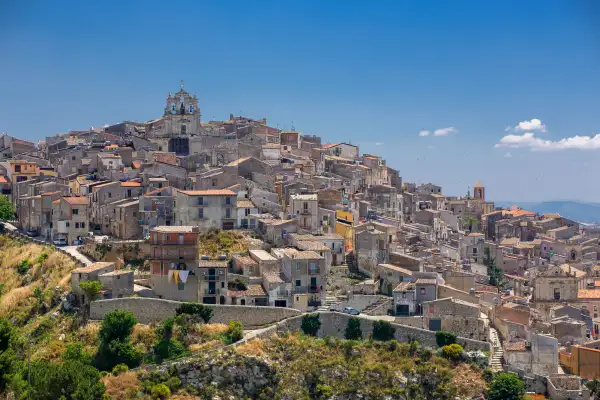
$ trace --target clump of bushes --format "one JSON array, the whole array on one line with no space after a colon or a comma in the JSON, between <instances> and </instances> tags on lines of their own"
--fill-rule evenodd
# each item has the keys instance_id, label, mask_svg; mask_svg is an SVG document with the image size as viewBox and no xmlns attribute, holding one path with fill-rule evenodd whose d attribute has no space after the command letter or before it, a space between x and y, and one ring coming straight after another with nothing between
<instances>
[{"instance_id":1,"label":"clump of bushes","mask_svg":"<svg viewBox=\"0 0 600 400\"><path fill-rule=\"evenodd\" d=\"M195 303L183 303L176 311L176 315L188 315L196 317L200 317L204 323L208 323L213 315L213 311L211 308L201 304Z\"/></svg>"},{"instance_id":2,"label":"clump of bushes","mask_svg":"<svg viewBox=\"0 0 600 400\"><path fill-rule=\"evenodd\" d=\"M388 341L394 339L395 329L388 321L379 320L374 322L373 329L373 339L379 341Z\"/></svg>"},{"instance_id":3,"label":"clump of bushes","mask_svg":"<svg viewBox=\"0 0 600 400\"><path fill-rule=\"evenodd\" d=\"M94 361L95 365L101 370L108 371L112 370L117 364L125 364L130 368L137 367L140 363L143 355L132 346L130 339L133 328L137 321L133 313L125 311L116 310L106 314L102 322L99 334L100 340L100 345Z\"/></svg>"},{"instance_id":4,"label":"clump of bushes","mask_svg":"<svg viewBox=\"0 0 600 400\"><path fill-rule=\"evenodd\" d=\"M440 330L436 332L436 342L439 347L444 347L442 346L450 345L456 343L456 339L457 337L455 333Z\"/></svg>"},{"instance_id":5,"label":"clump of bushes","mask_svg":"<svg viewBox=\"0 0 600 400\"><path fill-rule=\"evenodd\" d=\"M360 325L360 319L355 317L353 317L348 320L347 326L345 332L345 339L350 340L358 340L362 339L362 333Z\"/></svg>"},{"instance_id":6,"label":"clump of bushes","mask_svg":"<svg viewBox=\"0 0 600 400\"><path fill-rule=\"evenodd\" d=\"M303 316L302 321L301 328L304 333L311 336L316 336L321 326L321 322L319 318L319 314L317 312L312 314L307 314Z\"/></svg>"}]
</instances>

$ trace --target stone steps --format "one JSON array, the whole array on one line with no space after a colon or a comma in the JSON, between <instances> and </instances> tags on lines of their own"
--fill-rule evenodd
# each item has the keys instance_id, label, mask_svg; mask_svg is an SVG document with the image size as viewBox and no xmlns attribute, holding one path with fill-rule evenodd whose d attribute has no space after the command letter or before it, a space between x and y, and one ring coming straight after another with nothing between
<instances>
[{"instance_id":1,"label":"stone steps","mask_svg":"<svg viewBox=\"0 0 600 400\"><path fill-rule=\"evenodd\" d=\"M498 372L502 371L503 361L503 350L496 328L490 328L490 335L489 340L492 346L492 353L489 364L490 368L493 372Z\"/></svg>"}]
</instances>

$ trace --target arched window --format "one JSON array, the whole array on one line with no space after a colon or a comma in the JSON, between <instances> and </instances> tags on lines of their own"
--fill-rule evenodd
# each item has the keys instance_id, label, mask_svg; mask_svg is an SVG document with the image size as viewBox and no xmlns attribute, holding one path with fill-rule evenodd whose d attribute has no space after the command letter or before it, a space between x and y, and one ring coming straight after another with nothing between
<instances>
[{"instance_id":1,"label":"arched window","mask_svg":"<svg viewBox=\"0 0 600 400\"><path fill-rule=\"evenodd\" d=\"M187 131L187 129L186 125L181 125L180 132L181 135L186 135Z\"/></svg>"}]
</instances>

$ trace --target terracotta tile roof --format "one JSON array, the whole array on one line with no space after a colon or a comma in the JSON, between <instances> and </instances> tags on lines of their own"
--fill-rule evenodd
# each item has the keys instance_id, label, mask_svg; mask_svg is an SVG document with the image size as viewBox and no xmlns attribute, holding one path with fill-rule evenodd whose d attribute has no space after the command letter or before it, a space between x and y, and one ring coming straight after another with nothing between
<instances>
[{"instance_id":1,"label":"terracotta tile roof","mask_svg":"<svg viewBox=\"0 0 600 400\"><path fill-rule=\"evenodd\" d=\"M150 232L169 233L190 233L195 231L197 232L198 231L198 227L194 226L156 226L150 230Z\"/></svg>"},{"instance_id":2,"label":"terracotta tile roof","mask_svg":"<svg viewBox=\"0 0 600 400\"><path fill-rule=\"evenodd\" d=\"M418 278L415 283L419 285L434 285L438 282L435 281L437 280L433 278Z\"/></svg>"},{"instance_id":3,"label":"terracotta tile roof","mask_svg":"<svg viewBox=\"0 0 600 400\"><path fill-rule=\"evenodd\" d=\"M225 165L228 166L237 166L241 163L250 159L252 157L245 157L238 159L231 162Z\"/></svg>"},{"instance_id":4,"label":"terracotta tile roof","mask_svg":"<svg viewBox=\"0 0 600 400\"><path fill-rule=\"evenodd\" d=\"M235 262L235 264L240 266L245 267L257 266L258 264L256 261L249 256L245 256L235 255L237 256L233 256L233 258Z\"/></svg>"},{"instance_id":5,"label":"terracotta tile roof","mask_svg":"<svg viewBox=\"0 0 600 400\"><path fill-rule=\"evenodd\" d=\"M532 212L518 209L520 210L502 210L503 216L504 216L508 215L513 217L522 216L534 216L538 214L536 212Z\"/></svg>"},{"instance_id":6,"label":"terracotta tile roof","mask_svg":"<svg viewBox=\"0 0 600 400\"><path fill-rule=\"evenodd\" d=\"M137 161L133 161L132 164L133 168L138 169L140 169L142 164L140 163L142 162Z\"/></svg>"},{"instance_id":7,"label":"terracotta tile roof","mask_svg":"<svg viewBox=\"0 0 600 400\"><path fill-rule=\"evenodd\" d=\"M128 181L126 182L121 182L121 187L141 187L141 183L139 182L132 181Z\"/></svg>"},{"instance_id":8,"label":"terracotta tile roof","mask_svg":"<svg viewBox=\"0 0 600 400\"><path fill-rule=\"evenodd\" d=\"M247 199L237 200L237 208L257 208L251 200Z\"/></svg>"},{"instance_id":9,"label":"terracotta tile roof","mask_svg":"<svg viewBox=\"0 0 600 400\"><path fill-rule=\"evenodd\" d=\"M225 268L228 266L228 262L223 260L200 260L198 264L199 269L200 268Z\"/></svg>"},{"instance_id":10,"label":"terracotta tile roof","mask_svg":"<svg viewBox=\"0 0 600 400\"><path fill-rule=\"evenodd\" d=\"M394 271L402 273L403 275L412 276L413 274L413 272L407 269L391 264L380 264L377 266L382 268L389 269L390 269Z\"/></svg>"},{"instance_id":11,"label":"terracotta tile roof","mask_svg":"<svg viewBox=\"0 0 600 400\"><path fill-rule=\"evenodd\" d=\"M505 277L509 279L516 280L524 281L528 281L528 279L527 278L514 275L504 274Z\"/></svg>"},{"instance_id":12,"label":"terracotta tile roof","mask_svg":"<svg viewBox=\"0 0 600 400\"><path fill-rule=\"evenodd\" d=\"M600 299L600 290L598 289L579 289L578 294L578 299L596 299L594 300Z\"/></svg>"},{"instance_id":13,"label":"terracotta tile roof","mask_svg":"<svg viewBox=\"0 0 600 400\"><path fill-rule=\"evenodd\" d=\"M330 248L316 241L297 241L296 247L301 250L320 251L331 252Z\"/></svg>"},{"instance_id":14,"label":"terracotta tile roof","mask_svg":"<svg viewBox=\"0 0 600 400\"><path fill-rule=\"evenodd\" d=\"M247 290L228 290L227 294L229 298L230 297L255 297L266 296L266 293L261 284L251 284L247 286Z\"/></svg>"},{"instance_id":15,"label":"terracotta tile roof","mask_svg":"<svg viewBox=\"0 0 600 400\"><path fill-rule=\"evenodd\" d=\"M414 282L410 282L404 281L406 282L401 282L393 289L394 293L396 291L400 291L415 290L415 284Z\"/></svg>"},{"instance_id":16,"label":"terracotta tile roof","mask_svg":"<svg viewBox=\"0 0 600 400\"><path fill-rule=\"evenodd\" d=\"M71 205L88 205L89 203L88 198L86 197L63 197L64 200Z\"/></svg>"},{"instance_id":17,"label":"terracotta tile roof","mask_svg":"<svg viewBox=\"0 0 600 400\"><path fill-rule=\"evenodd\" d=\"M151 196L156 195L156 194L161 192L170 187L168 186L161 188L145 193L143 196Z\"/></svg>"},{"instance_id":18,"label":"terracotta tile roof","mask_svg":"<svg viewBox=\"0 0 600 400\"><path fill-rule=\"evenodd\" d=\"M181 193L192 196L234 196L237 194L236 193L230 190L224 189L217 189L215 190L180 190Z\"/></svg>"},{"instance_id":19,"label":"terracotta tile roof","mask_svg":"<svg viewBox=\"0 0 600 400\"><path fill-rule=\"evenodd\" d=\"M85 267L81 267L74 270L71 272L78 273L85 273L94 271L100 269L115 265L115 263L109 262L97 262L89 265Z\"/></svg>"},{"instance_id":20,"label":"terracotta tile roof","mask_svg":"<svg viewBox=\"0 0 600 400\"><path fill-rule=\"evenodd\" d=\"M0 183L8 183L8 181L5 176L0 176Z\"/></svg>"}]
</instances>

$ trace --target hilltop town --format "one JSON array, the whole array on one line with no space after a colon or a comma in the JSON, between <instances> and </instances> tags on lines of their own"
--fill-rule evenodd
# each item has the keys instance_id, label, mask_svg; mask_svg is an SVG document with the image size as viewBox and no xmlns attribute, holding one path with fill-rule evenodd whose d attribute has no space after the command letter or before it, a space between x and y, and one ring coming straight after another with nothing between
<instances>
[{"instance_id":1,"label":"hilltop town","mask_svg":"<svg viewBox=\"0 0 600 400\"><path fill-rule=\"evenodd\" d=\"M0 139L0 190L14 206L15 218L3 225L12 236L55 247L78 263L71 273L70 291L62 306L65 310L87 310L91 320L99 320L115 308L133 312L139 322L154 323L171 316L178 304L189 302L212 306L217 321L241 320L248 329L257 332L274 323L296 326L289 320L311 313L321 314L322 336L342 335L348 319L355 316L367 326L382 319L395 327L397 339L435 345L435 332L451 332L466 350L483 352L491 372L513 372L523 379L528 392L544 394L553 399L579 399L587 390L582 381L600 379L599 307L600 303L600 232L557 214L539 214L515 207L500 209L486 195L486 186L477 181L464 196L446 196L441 185L410 183L379 155L362 153L356 143L329 143L326 138L270 127L267 120L230 115L228 121L203 121L198 97L185 90L183 82L176 93L169 93L157 119L143 123L129 121L51 136L36 144L4 134ZM83 282L101 282L100 299L89 299Z\"/></svg>"}]
</instances>

